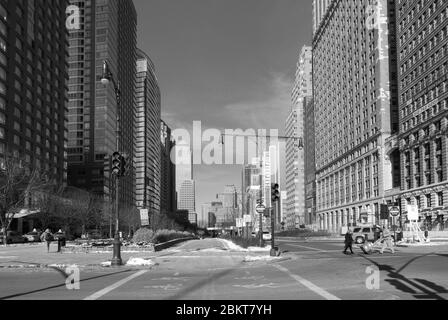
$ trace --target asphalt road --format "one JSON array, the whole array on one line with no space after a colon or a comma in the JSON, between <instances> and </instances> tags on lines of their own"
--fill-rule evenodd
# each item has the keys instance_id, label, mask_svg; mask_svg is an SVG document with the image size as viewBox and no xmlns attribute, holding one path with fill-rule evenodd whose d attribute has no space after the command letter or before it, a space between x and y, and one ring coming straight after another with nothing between
<instances>
[{"instance_id":1,"label":"asphalt road","mask_svg":"<svg viewBox=\"0 0 448 320\"><path fill-rule=\"evenodd\" d=\"M80 290L70 290L66 288L64 270L54 269L0 269L0 299L13 300L166 300L241 300L245 301L270 300L367 300L422 299L443 300L448 299L448 252L438 251L423 253L398 251L393 255L389 253L364 256L360 250L355 248L355 255L342 255L343 244L339 241L301 241L279 240L279 246L288 260L265 262L267 261L243 262L245 253L227 252L218 240L204 240L186 243L175 250L163 252L153 259L159 264L152 268L131 268L123 267L118 269L96 268L81 269ZM254 256L266 256L265 252ZM377 270L379 277L375 277Z\"/></svg>"}]
</instances>

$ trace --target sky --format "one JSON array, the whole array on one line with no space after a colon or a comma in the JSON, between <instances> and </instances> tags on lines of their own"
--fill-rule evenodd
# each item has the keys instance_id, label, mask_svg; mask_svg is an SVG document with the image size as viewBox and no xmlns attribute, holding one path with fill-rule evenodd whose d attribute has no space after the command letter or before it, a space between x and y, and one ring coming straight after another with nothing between
<instances>
[{"instance_id":1,"label":"sky","mask_svg":"<svg viewBox=\"0 0 448 320\"><path fill-rule=\"evenodd\" d=\"M303 45L311 45L312 29L312 0L134 0L138 15L138 46L153 59L162 96L162 119L173 129L191 129L194 121L201 121L203 130L208 128L225 129L277 129L284 134L285 120L291 108L291 95L299 53ZM216 194L222 192L227 184L241 186L242 165L194 165L194 177L196 184L196 209L199 214L202 203L209 202L216 198Z\"/></svg>"}]
</instances>

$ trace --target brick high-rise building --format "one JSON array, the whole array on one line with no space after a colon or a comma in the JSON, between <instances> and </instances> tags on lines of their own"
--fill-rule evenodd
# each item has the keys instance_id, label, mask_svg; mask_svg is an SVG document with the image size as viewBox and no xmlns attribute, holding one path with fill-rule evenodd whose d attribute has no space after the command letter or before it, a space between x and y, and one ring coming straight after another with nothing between
<instances>
[{"instance_id":1,"label":"brick high-rise building","mask_svg":"<svg viewBox=\"0 0 448 320\"><path fill-rule=\"evenodd\" d=\"M396 72L396 53L393 45L395 37L395 1L378 0L374 6L369 0L350 1L334 0L328 6L327 11L314 36L313 43L313 84L315 121L316 167L317 192L316 196L318 220L321 229L339 232L341 226L356 223L373 223L378 221L380 204L383 203L387 191L399 186L399 158L396 154L386 155L386 142L398 129L398 102L394 96L395 89L394 76Z\"/></svg>"},{"instance_id":2,"label":"brick high-rise building","mask_svg":"<svg viewBox=\"0 0 448 320\"><path fill-rule=\"evenodd\" d=\"M61 185L66 184L67 162L65 148L67 141L66 123L67 109L67 67L68 49L67 45L68 35L66 27L66 9L69 1L55 1L33 0L24 1L12 0L1 0L0 5L0 157L6 153L19 157L36 167L47 171L55 181Z\"/></svg>"},{"instance_id":3,"label":"brick high-rise building","mask_svg":"<svg viewBox=\"0 0 448 320\"><path fill-rule=\"evenodd\" d=\"M69 87L69 100L68 129L69 133L68 150L69 163L68 174L69 184L102 195L109 196L114 189L109 177L109 164L104 161L117 150L126 154L131 163L134 157L134 126L136 105L135 96L136 72L136 31L137 15L132 0L107 0L101 1L79 0L69 0L73 4L79 6L81 18L80 30L70 30ZM120 86L120 151L116 149L117 121L117 104L113 84L105 85L101 84L103 60L107 60L115 80ZM135 206L135 170L129 170L129 174L120 179L119 198L120 206Z\"/></svg>"}]
</instances>

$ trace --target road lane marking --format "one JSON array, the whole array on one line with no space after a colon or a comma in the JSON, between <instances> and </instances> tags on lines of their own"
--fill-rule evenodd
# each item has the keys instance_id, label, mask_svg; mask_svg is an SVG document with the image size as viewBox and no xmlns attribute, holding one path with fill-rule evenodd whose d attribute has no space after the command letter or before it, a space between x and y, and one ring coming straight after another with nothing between
<instances>
[{"instance_id":1,"label":"road lane marking","mask_svg":"<svg viewBox=\"0 0 448 320\"><path fill-rule=\"evenodd\" d=\"M312 291L328 300L342 300L324 289L319 287L318 286L303 278L290 272L288 269L282 266L278 265L274 265L277 269L287 274L295 280L306 287Z\"/></svg>"},{"instance_id":2,"label":"road lane marking","mask_svg":"<svg viewBox=\"0 0 448 320\"><path fill-rule=\"evenodd\" d=\"M99 291L85 298L84 300L96 300L110 292L114 290L128 282L142 275L147 272L149 271L147 270L142 270L126 278L119 281L114 284Z\"/></svg>"}]
</instances>

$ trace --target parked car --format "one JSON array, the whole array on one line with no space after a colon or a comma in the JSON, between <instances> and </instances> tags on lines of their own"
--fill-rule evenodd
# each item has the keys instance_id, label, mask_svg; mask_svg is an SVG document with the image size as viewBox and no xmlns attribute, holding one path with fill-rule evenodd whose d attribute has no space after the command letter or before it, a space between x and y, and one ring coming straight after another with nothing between
<instances>
[{"instance_id":1,"label":"parked car","mask_svg":"<svg viewBox=\"0 0 448 320\"><path fill-rule=\"evenodd\" d=\"M263 231L263 240L264 240L268 241L272 239L272 236L270 232L268 231ZM252 232L252 237L256 238L257 237L259 236L258 232Z\"/></svg>"},{"instance_id":2,"label":"parked car","mask_svg":"<svg viewBox=\"0 0 448 320\"><path fill-rule=\"evenodd\" d=\"M372 241L372 243L375 239L375 232L380 231L382 230L377 226L365 226L361 227L355 227L353 230L353 238L356 244L363 244L367 241Z\"/></svg>"},{"instance_id":3,"label":"parked car","mask_svg":"<svg viewBox=\"0 0 448 320\"><path fill-rule=\"evenodd\" d=\"M36 231L32 231L24 235L28 242L41 242L40 235L41 237L41 232Z\"/></svg>"},{"instance_id":4,"label":"parked car","mask_svg":"<svg viewBox=\"0 0 448 320\"><path fill-rule=\"evenodd\" d=\"M23 243L28 242L28 239L21 234L17 232L13 231L8 231L7 234L7 244L19 243ZM4 236L4 232L1 232L0 235L0 243L3 243Z\"/></svg>"},{"instance_id":5,"label":"parked car","mask_svg":"<svg viewBox=\"0 0 448 320\"><path fill-rule=\"evenodd\" d=\"M270 241L272 238L272 236L270 232L268 231L264 231L263 234L263 240Z\"/></svg>"}]
</instances>

